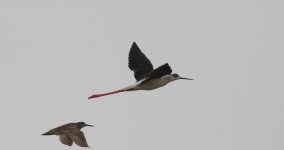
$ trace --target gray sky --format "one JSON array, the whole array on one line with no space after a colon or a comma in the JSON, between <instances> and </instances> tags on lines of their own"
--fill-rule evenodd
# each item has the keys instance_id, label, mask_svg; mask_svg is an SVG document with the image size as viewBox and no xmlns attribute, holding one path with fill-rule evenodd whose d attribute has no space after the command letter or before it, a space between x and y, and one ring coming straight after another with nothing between
<instances>
[{"instance_id":1,"label":"gray sky","mask_svg":"<svg viewBox=\"0 0 284 150\"><path fill-rule=\"evenodd\" d=\"M233 1L215 0L175 1L145 1L43 0L1 0L0 5L0 64L1 72L0 85L1 149L41 149L74 150L79 148L76 144L70 147L61 144L56 136L43 137L39 135L56 126L71 122L84 121L96 127L83 129L89 145L95 150L171 150L175 149L188 150L284 150L283 87L284 83L283 58L284 40L283 1L271 0L237 0ZM176 73L186 77L194 78L194 81L177 81L157 90L121 93L92 100L86 100L91 94L106 92L124 87L135 82L133 74L127 67L129 48L134 40L156 67L168 62Z\"/></svg>"}]
</instances>

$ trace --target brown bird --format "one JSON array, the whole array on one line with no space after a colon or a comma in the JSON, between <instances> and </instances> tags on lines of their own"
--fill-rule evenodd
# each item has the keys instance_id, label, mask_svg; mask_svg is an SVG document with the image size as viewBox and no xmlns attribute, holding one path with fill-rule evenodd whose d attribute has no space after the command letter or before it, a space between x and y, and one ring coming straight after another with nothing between
<instances>
[{"instance_id":1,"label":"brown bird","mask_svg":"<svg viewBox=\"0 0 284 150\"><path fill-rule=\"evenodd\" d=\"M93 127L93 125L89 125L84 122L78 122L76 123L69 123L58 127L50 130L42 135L55 135L59 136L60 141L64 144L70 146L75 142L78 145L82 147L88 147L90 148L87 143L83 132L79 130L82 128L86 126L90 126Z\"/></svg>"}]
</instances>

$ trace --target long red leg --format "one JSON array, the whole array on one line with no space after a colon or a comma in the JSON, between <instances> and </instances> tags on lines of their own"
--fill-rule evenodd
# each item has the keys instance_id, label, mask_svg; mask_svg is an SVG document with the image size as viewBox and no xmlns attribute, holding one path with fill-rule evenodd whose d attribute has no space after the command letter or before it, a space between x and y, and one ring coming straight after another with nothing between
<instances>
[{"instance_id":1,"label":"long red leg","mask_svg":"<svg viewBox=\"0 0 284 150\"><path fill-rule=\"evenodd\" d=\"M107 92L109 93L97 94L93 95L88 98L89 99L95 98L99 97L113 94L121 92L124 92L126 90L116 90L118 91Z\"/></svg>"}]
</instances>

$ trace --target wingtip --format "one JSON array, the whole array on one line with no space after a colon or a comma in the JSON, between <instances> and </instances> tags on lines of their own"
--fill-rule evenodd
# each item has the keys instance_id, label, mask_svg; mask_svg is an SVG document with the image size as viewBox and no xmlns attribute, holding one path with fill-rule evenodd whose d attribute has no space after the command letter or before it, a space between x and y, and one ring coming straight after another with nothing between
<instances>
[{"instance_id":1,"label":"wingtip","mask_svg":"<svg viewBox=\"0 0 284 150\"><path fill-rule=\"evenodd\" d=\"M141 51L139 48L140 47L136 44L135 40L131 46L129 56L132 50L133 51L138 51L136 50Z\"/></svg>"},{"instance_id":2,"label":"wingtip","mask_svg":"<svg viewBox=\"0 0 284 150\"><path fill-rule=\"evenodd\" d=\"M132 47L136 47L134 46L138 47L138 46L135 41L134 41L132 45Z\"/></svg>"},{"instance_id":3,"label":"wingtip","mask_svg":"<svg viewBox=\"0 0 284 150\"><path fill-rule=\"evenodd\" d=\"M170 63L166 63L163 65L161 66L168 66L166 67L170 68L170 70L172 70L169 64Z\"/></svg>"}]
</instances>

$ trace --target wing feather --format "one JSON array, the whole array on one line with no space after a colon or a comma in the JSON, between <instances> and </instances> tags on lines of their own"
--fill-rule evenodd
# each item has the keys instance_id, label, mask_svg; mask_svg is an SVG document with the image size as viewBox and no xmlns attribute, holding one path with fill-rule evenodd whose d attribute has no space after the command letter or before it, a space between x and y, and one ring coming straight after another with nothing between
<instances>
[{"instance_id":1,"label":"wing feather","mask_svg":"<svg viewBox=\"0 0 284 150\"><path fill-rule=\"evenodd\" d=\"M89 147L87 143L83 132L79 130L66 130L62 132L69 137L70 138L71 138L73 142L82 147Z\"/></svg>"},{"instance_id":2,"label":"wing feather","mask_svg":"<svg viewBox=\"0 0 284 150\"><path fill-rule=\"evenodd\" d=\"M137 82L143 79L153 70L153 66L149 59L144 55L135 42L133 42L133 44L130 50L128 59L129 59L128 67L134 72L135 80L136 78Z\"/></svg>"},{"instance_id":3,"label":"wing feather","mask_svg":"<svg viewBox=\"0 0 284 150\"><path fill-rule=\"evenodd\" d=\"M74 143L73 142L68 136L64 135L59 135L59 136L61 143L65 144L66 145L70 146Z\"/></svg>"}]
</instances>

